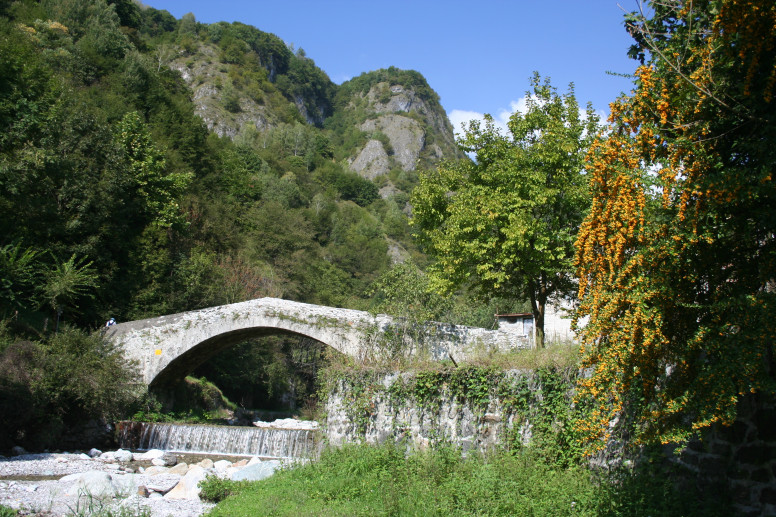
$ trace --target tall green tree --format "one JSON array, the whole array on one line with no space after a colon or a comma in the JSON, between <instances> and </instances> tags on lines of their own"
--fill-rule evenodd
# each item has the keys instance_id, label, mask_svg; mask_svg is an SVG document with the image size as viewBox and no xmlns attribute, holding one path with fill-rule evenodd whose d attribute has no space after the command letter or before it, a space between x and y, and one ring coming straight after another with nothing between
<instances>
[{"instance_id":1,"label":"tall green tree","mask_svg":"<svg viewBox=\"0 0 776 517\"><path fill-rule=\"evenodd\" d=\"M166 227L183 224L184 220L178 201L192 180L193 174L189 172L168 171L163 154L153 143L149 132L136 112L130 112L124 116L118 124L115 139L122 150L130 173L129 183L136 194L141 210L153 223Z\"/></svg>"},{"instance_id":2,"label":"tall green tree","mask_svg":"<svg viewBox=\"0 0 776 517\"><path fill-rule=\"evenodd\" d=\"M776 390L776 274L776 181L776 30L776 8L771 0L651 2L650 16L634 12L627 25L636 42L630 54L640 60L634 92L611 105L611 130L594 144L587 160L594 202L579 234L577 260L580 283L580 315L590 319L581 330L584 365L593 367L592 376L581 381L580 397L593 402L594 411L580 426L601 447L612 430L610 423L618 419L630 436L643 441L682 442L714 423L732 424L739 402L745 396L771 396Z\"/></svg>"},{"instance_id":3,"label":"tall green tree","mask_svg":"<svg viewBox=\"0 0 776 517\"><path fill-rule=\"evenodd\" d=\"M598 119L590 106L581 113L571 85L567 94L559 95L547 79L543 80L536 73L531 82L533 90L526 95L527 105L525 113L515 112L508 122L509 134L504 135L495 126L491 117L487 117L484 126L473 120L459 141L459 148L475 157L443 165L436 170L423 172L412 197L414 217L412 221L422 244L437 260L430 270L436 286L443 291L450 291L461 285L470 284L486 298L498 296L530 301L536 322L537 344L543 347L545 307L551 296L565 297L573 293L573 246L578 228L590 203L583 167L584 153L598 130Z\"/></svg>"}]
</instances>

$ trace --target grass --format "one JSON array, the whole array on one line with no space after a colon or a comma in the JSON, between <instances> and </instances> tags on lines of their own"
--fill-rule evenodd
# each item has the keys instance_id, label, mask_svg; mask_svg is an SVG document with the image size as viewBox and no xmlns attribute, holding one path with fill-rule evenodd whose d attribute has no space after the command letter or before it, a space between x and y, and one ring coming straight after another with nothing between
<instances>
[{"instance_id":1,"label":"grass","mask_svg":"<svg viewBox=\"0 0 776 517\"><path fill-rule=\"evenodd\" d=\"M379 446L353 445L324 451L319 461L277 472L272 478L252 483L217 480L212 492L216 501L226 496L208 515L212 517L262 515L285 516L385 516L393 515L452 516L633 516L641 517L718 516L731 515L729 503L724 493L700 492L693 485L671 475L664 465L647 463L641 469L596 475L584 466L561 468L549 465L537 449L525 448L517 452L495 451L487 455L462 456L457 448L447 447L406 455L403 447L389 444Z\"/></svg>"},{"instance_id":2,"label":"grass","mask_svg":"<svg viewBox=\"0 0 776 517\"><path fill-rule=\"evenodd\" d=\"M456 365L462 367L468 365L483 367L492 367L500 370L553 368L558 369L577 368L579 364L579 344L570 341L549 343L543 349L518 349L510 351L477 350L465 360L457 361ZM340 354L330 354L326 356L327 367L332 373L346 371L359 370L379 372L406 371L431 371L453 366L452 362L448 360L439 361L431 358L426 354L388 358L373 357L363 360L359 360Z\"/></svg>"},{"instance_id":3,"label":"grass","mask_svg":"<svg viewBox=\"0 0 776 517\"><path fill-rule=\"evenodd\" d=\"M320 461L276 473L272 478L243 487L217 505L208 515L213 516L265 515L290 516L316 515L321 516L440 515L599 515L598 489L589 472L581 467L560 470L551 468L528 451L517 454L495 454L462 458L459 449L447 447L406 456L403 447L388 444L377 447L353 445L324 452Z\"/></svg>"}]
</instances>

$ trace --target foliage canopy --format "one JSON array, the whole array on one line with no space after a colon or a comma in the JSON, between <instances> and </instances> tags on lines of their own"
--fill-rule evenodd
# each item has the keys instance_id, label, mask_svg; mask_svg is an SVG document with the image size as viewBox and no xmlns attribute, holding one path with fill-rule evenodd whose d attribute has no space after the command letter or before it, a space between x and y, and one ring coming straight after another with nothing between
<instances>
[{"instance_id":1,"label":"foliage canopy","mask_svg":"<svg viewBox=\"0 0 776 517\"><path fill-rule=\"evenodd\" d=\"M530 301L537 323L538 342L542 343L545 304L551 296L563 297L573 292L572 274L575 236L589 202L583 167L584 154L597 129L598 120L590 106L581 114L571 85L567 94L559 95L547 79L542 81L537 73L531 81L532 91L526 94L526 113L514 112L508 123L509 135L503 135L488 116L483 127L476 121L471 122L458 144L462 150L474 155L474 160L463 159L424 173L412 197L414 212L413 223L420 241L438 261L430 268L437 287L447 292L469 282L486 297L501 296Z\"/></svg>"},{"instance_id":2,"label":"foliage canopy","mask_svg":"<svg viewBox=\"0 0 776 517\"><path fill-rule=\"evenodd\" d=\"M593 195L592 206L578 237L576 262L579 278L580 317L590 317L580 329L585 365L594 367L593 376L581 383L580 398L594 400L596 411L582 425L591 438L606 437L616 416L625 408L632 419L620 423L639 440L684 441L699 430L715 423L730 424L735 419L737 401L753 393L773 393L776 388L774 350L776 339L774 276L776 269L776 233L774 167L776 163L776 9L770 0L652 2L652 17L633 13L627 25L636 42L630 53L641 60L634 93L611 104L611 130L592 145L587 161Z\"/></svg>"}]
</instances>

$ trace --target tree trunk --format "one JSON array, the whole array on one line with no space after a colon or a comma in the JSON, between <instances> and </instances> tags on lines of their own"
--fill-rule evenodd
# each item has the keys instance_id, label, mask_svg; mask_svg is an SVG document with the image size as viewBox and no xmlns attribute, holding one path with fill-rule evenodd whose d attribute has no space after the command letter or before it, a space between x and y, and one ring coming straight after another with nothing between
<instances>
[{"instance_id":1,"label":"tree trunk","mask_svg":"<svg viewBox=\"0 0 776 517\"><path fill-rule=\"evenodd\" d=\"M544 324L545 310L547 298L547 290L544 273L536 283L534 288L531 293L531 305L534 318L535 348L544 348L545 344Z\"/></svg>"}]
</instances>

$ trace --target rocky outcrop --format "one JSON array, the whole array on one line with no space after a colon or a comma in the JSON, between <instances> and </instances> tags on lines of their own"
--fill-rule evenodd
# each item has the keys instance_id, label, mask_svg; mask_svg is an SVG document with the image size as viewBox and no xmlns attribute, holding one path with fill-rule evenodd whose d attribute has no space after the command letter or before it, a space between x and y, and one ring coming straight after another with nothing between
<instances>
[{"instance_id":1,"label":"rocky outcrop","mask_svg":"<svg viewBox=\"0 0 776 517\"><path fill-rule=\"evenodd\" d=\"M432 165L445 157L453 157L458 155L450 122L439 104L424 99L412 89L399 84L391 84L387 82L380 82L355 98L347 109L365 109L369 118L360 124L359 130L372 135L379 133L387 137L388 148L378 139L372 137L349 161L350 169L370 179L387 174L394 168L406 171L414 171L420 163Z\"/></svg>"},{"instance_id":2,"label":"rocky outcrop","mask_svg":"<svg viewBox=\"0 0 776 517\"><path fill-rule=\"evenodd\" d=\"M362 131L368 132L379 131L385 134L388 138L393 151L393 157L401 168L406 171L414 170L425 142L425 133L420 123L413 119L398 114L387 114L375 119L364 122L361 126Z\"/></svg>"},{"instance_id":3,"label":"rocky outcrop","mask_svg":"<svg viewBox=\"0 0 776 517\"><path fill-rule=\"evenodd\" d=\"M350 162L350 169L368 179L374 179L379 176L387 173L390 169L390 160L381 142L377 140L369 140L357 157Z\"/></svg>"},{"instance_id":4,"label":"rocky outcrop","mask_svg":"<svg viewBox=\"0 0 776 517\"><path fill-rule=\"evenodd\" d=\"M204 122L208 129L222 137L234 138L248 127L264 130L273 126L277 117L265 106L259 104L248 95L236 95L235 100L240 108L229 112L224 106L224 89L229 87L231 80L228 74L228 66L218 62L218 49L214 45L202 44L194 57L181 56L171 61L168 67L178 72L192 91L192 101L195 106L195 112Z\"/></svg>"}]
</instances>

